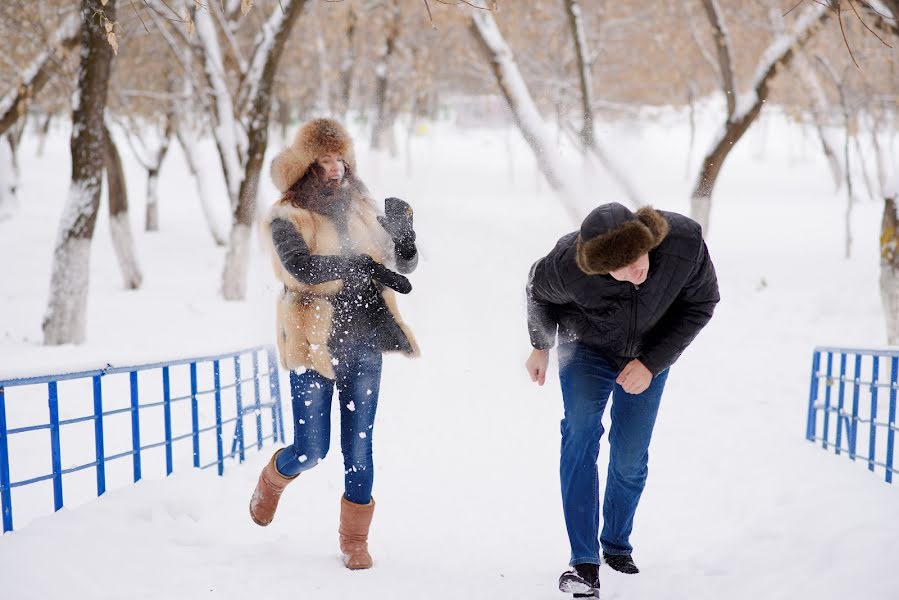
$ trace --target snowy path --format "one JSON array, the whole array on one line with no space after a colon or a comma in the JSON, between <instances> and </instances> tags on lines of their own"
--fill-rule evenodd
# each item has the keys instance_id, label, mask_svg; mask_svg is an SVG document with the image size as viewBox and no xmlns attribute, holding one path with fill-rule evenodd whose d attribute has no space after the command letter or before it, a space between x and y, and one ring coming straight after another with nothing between
<instances>
[{"instance_id":1,"label":"snowy path","mask_svg":"<svg viewBox=\"0 0 899 600\"><path fill-rule=\"evenodd\" d=\"M170 480L151 480L111 491L102 499L33 522L0 540L0 588L9 599L202 598L563 598L554 585L568 558L557 480L560 397L554 365L544 389L530 384L522 366L528 352L522 288L529 264L569 228L563 213L535 191L523 148L518 148L519 179L510 185L504 163L489 165L504 144L462 135L448 138L408 181L395 163L368 164L376 188L414 201L423 257L404 315L415 328L425 353L420 361L387 358L375 439L377 509L370 543L377 567L367 572L345 572L337 556L336 533L342 470L336 438L327 461L289 487L275 522L265 530L250 523L246 504L266 455L253 454L245 466L229 468L224 478L183 469ZM747 152L735 152L724 174L709 243L721 280L723 301L712 324L673 369L651 449L650 475L634 533L635 557L644 573L631 578L602 569L603 599L889 599L898 597L899 490L845 459L824 452L803 440L808 364L815 343L881 344L883 334L876 287L876 232L879 206L862 205L857 218L858 257L840 261L841 202L826 188L823 164L777 165L777 146L769 163L760 164ZM643 182L663 208L684 210L680 164L659 169L658 180ZM653 146L650 140L623 140L622 153ZM644 159L663 164L662 147ZM472 144L481 160L464 158ZM801 180L786 188L787 173Z\"/></svg>"}]
</instances>

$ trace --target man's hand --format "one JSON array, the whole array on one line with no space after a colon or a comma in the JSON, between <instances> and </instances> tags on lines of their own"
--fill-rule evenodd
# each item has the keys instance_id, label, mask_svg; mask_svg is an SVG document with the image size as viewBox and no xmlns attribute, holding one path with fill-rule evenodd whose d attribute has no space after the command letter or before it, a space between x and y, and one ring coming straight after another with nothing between
<instances>
[{"instance_id":1,"label":"man's hand","mask_svg":"<svg viewBox=\"0 0 899 600\"><path fill-rule=\"evenodd\" d=\"M634 359L627 364L616 379L616 383L620 385L627 394L640 394L648 388L654 375L647 369L639 359Z\"/></svg>"},{"instance_id":2,"label":"man's hand","mask_svg":"<svg viewBox=\"0 0 899 600\"><path fill-rule=\"evenodd\" d=\"M549 350L533 349L525 365L531 380L541 386L545 384L545 378L549 360Z\"/></svg>"}]
</instances>

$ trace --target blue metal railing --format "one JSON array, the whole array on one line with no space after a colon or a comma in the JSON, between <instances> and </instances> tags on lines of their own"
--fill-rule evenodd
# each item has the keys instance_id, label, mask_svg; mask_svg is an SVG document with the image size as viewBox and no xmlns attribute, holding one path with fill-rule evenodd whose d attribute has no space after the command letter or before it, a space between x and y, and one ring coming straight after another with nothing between
<instances>
[{"instance_id":1,"label":"blue metal railing","mask_svg":"<svg viewBox=\"0 0 899 600\"><path fill-rule=\"evenodd\" d=\"M250 415L255 426L255 440L249 448L261 449L264 442L270 439L275 443L284 438L278 369L274 348L256 347L216 356L197 357L164 363L112 367L89 371L5 380L0 380L0 504L3 532L13 530L13 489L52 480L54 511L64 506L63 475L95 467L97 496L104 494L107 488L106 464L122 458L131 457L133 482L142 479L142 451L163 447L165 451L165 474L170 475L174 469L173 444L188 439L192 440L193 466L202 469L217 466L218 475L223 475L225 459L236 457L243 462L247 448L244 418ZM10 480L11 460L9 443L11 436L41 430L49 431L51 472L17 481ZM48 423L8 428L7 397L9 387L47 385L49 417ZM60 432L62 427L93 420L95 460L63 468ZM60 420L59 383L63 381L92 379L92 415ZM104 429L104 418L130 412L131 430L131 449L107 457L105 437L110 435L110 429ZM129 374L130 403L127 407L103 411L103 384L104 378L116 374ZM141 411L161 406L163 414L164 440L141 445ZM141 402L138 373L161 369L162 400L157 402ZM177 435L173 434L172 405L187 401L191 403L190 417L191 431ZM189 366L189 394L172 398L172 368ZM216 436L216 459L204 465L201 460L201 434L213 430ZM201 408L205 395L214 395L215 424L201 428ZM212 364L213 388L199 389L198 365ZM223 392L234 388L235 408L233 417L223 419ZM229 360L233 361L234 373L233 383L222 384L221 363ZM234 433L229 454L225 454L223 441L224 427L234 422ZM250 355L253 376L242 380L242 359ZM271 434L264 435L262 409L271 410ZM246 403L243 394L243 384L253 384L253 400ZM268 380L268 400L263 401L260 382L263 377ZM265 353L265 370L260 370L259 353Z\"/></svg>"},{"instance_id":2,"label":"blue metal railing","mask_svg":"<svg viewBox=\"0 0 899 600\"><path fill-rule=\"evenodd\" d=\"M876 466L885 468L885 482L892 483L893 475L899 473L894 466L895 435L899 429L896 424L897 392L899 385L899 350L879 350L844 348L816 347L813 354L806 434L808 441L820 441L825 450L832 446L836 454L846 453L851 460L861 459L866 462L869 470L874 471ZM886 414L882 414L884 394L888 403ZM824 385L823 401L819 390Z\"/></svg>"}]
</instances>

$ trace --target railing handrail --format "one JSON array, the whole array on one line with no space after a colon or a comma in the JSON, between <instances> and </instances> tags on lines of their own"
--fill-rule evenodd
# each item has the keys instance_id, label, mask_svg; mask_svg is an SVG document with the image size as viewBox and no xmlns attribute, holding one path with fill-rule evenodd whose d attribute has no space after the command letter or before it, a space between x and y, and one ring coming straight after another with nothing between
<instances>
[{"instance_id":1,"label":"railing handrail","mask_svg":"<svg viewBox=\"0 0 899 600\"><path fill-rule=\"evenodd\" d=\"M844 347L822 346L816 346L813 351L816 352L842 354L857 354L870 356L872 355L882 357L899 357L899 348L852 348Z\"/></svg>"},{"instance_id":2,"label":"railing handrail","mask_svg":"<svg viewBox=\"0 0 899 600\"><path fill-rule=\"evenodd\" d=\"M210 362L214 360L221 360L256 351L265 350L267 346L253 346L222 354L175 359L170 361L117 366L109 363L104 367L82 371L67 372L56 374L23 377L0 380L0 387L8 387L46 383L53 381L59 381L86 378L97 376L126 373L137 371L149 370L169 366L178 366L193 363Z\"/></svg>"}]
</instances>

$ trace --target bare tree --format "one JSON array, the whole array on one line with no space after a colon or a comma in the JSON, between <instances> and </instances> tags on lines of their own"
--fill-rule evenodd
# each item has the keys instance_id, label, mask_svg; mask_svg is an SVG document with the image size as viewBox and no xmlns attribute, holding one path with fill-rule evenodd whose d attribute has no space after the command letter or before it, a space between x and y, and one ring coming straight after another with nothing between
<instances>
[{"instance_id":1,"label":"bare tree","mask_svg":"<svg viewBox=\"0 0 899 600\"><path fill-rule=\"evenodd\" d=\"M600 146L595 134L595 127L592 67L593 62L591 58L584 26L581 7L578 0L564 0L573 40L577 66L583 121L578 138L583 150L592 154L624 192L632 206L637 207L646 204L632 182L628 179L623 170Z\"/></svg>"},{"instance_id":2,"label":"bare tree","mask_svg":"<svg viewBox=\"0 0 899 600\"><path fill-rule=\"evenodd\" d=\"M514 54L503 37L491 12L477 10L470 15L469 30L481 47L489 63L496 81L510 109L515 122L537 159L537 164L550 186L557 194L562 202L564 208L574 223L579 223L583 216L577 206L576 196L569 183L572 179L556 156L552 137L531 96L516 63Z\"/></svg>"},{"instance_id":3,"label":"bare tree","mask_svg":"<svg viewBox=\"0 0 899 600\"><path fill-rule=\"evenodd\" d=\"M268 140L268 130L272 100L272 88L275 74L287 39L293 26L306 4L306 0L283 0L280 5L266 23L258 37L246 77L246 96L251 102L246 113L247 141L237 203L234 207L232 230L222 278L222 294L226 300L240 300L245 299L251 225L254 221L259 177ZM221 89L216 89L217 94L221 93Z\"/></svg>"},{"instance_id":4,"label":"bare tree","mask_svg":"<svg viewBox=\"0 0 899 600\"><path fill-rule=\"evenodd\" d=\"M81 0L81 64L78 74L78 92L72 117L73 127L71 139L72 177L68 200L61 219L54 253L47 310L43 323L44 343L50 345L84 342L86 332L86 314L89 273L90 246L99 206L104 162L104 114L114 50L107 38L115 21L116 0Z\"/></svg>"},{"instance_id":5,"label":"bare tree","mask_svg":"<svg viewBox=\"0 0 899 600\"><path fill-rule=\"evenodd\" d=\"M701 168L691 197L691 216L708 232L713 190L723 164L730 152L758 117L768 97L770 84L778 70L789 63L796 50L802 47L814 33L817 26L831 14L831 9L828 5L816 3L805 9L789 33L777 37L763 54L756 67L755 74L748 91L738 97L733 66L734 50L726 26L723 13L717 0L702 0L710 23L715 34L722 85L727 104L727 116L724 124L702 162Z\"/></svg>"}]
</instances>

